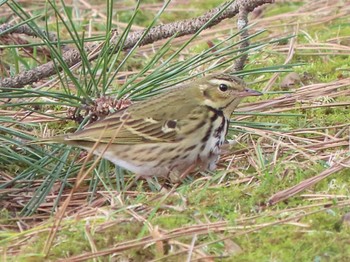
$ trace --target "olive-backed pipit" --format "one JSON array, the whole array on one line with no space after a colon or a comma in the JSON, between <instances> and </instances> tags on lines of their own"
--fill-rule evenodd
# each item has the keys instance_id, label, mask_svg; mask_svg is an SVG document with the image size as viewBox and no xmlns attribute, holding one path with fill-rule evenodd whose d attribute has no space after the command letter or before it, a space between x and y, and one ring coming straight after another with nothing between
<instances>
[{"instance_id":1,"label":"olive-backed pipit","mask_svg":"<svg viewBox=\"0 0 350 262\"><path fill-rule=\"evenodd\" d=\"M111 161L115 164L131 171L142 177L173 175L178 176L190 167L198 165L203 169L214 170L220 154L220 148L224 142L228 128L230 116L243 97L260 95L262 93L249 89L240 78L226 74L214 74L192 81L165 91L158 95L140 102L136 102L128 107L99 120L72 134L50 138L46 141L64 143L91 151L94 147L93 153Z\"/></svg>"}]
</instances>

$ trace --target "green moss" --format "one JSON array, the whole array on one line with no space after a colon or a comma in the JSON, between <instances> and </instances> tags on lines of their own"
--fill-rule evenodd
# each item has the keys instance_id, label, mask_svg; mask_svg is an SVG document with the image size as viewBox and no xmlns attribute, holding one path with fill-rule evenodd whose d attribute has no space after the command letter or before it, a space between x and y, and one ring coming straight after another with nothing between
<instances>
[{"instance_id":1,"label":"green moss","mask_svg":"<svg viewBox=\"0 0 350 262\"><path fill-rule=\"evenodd\" d=\"M247 188L245 184L241 185L234 185L227 187L220 187L200 188L197 190L191 190L188 194L188 205L192 207L192 212L197 219L201 219L215 221L224 219L234 224L236 219L239 214L245 213L249 214L254 211L256 205L260 203L262 199L257 200L252 193L251 189ZM230 180L233 178L227 178Z\"/></svg>"},{"instance_id":2,"label":"green moss","mask_svg":"<svg viewBox=\"0 0 350 262\"><path fill-rule=\"evenodd\" d=\"M169 215L163 214L162 216L158 216L152 219L152 224L160 227L166 229L174 229L180 227L187 226L185 225L190 225L192 221L191 217L186 213L184 214L179 213L177 214L167 214Z\"/></svg>"},{"instance_id":3,"label":"green moss","mask_svg":"<svg viewBox=\"0 0 350 262\"><path fill-rule=\"evenodd\" d=\"M67 257L75 255L78 255L91 250L91 248L88 242L85 232L85 221L78 221L64 228L58 232L52 247L50 251L50 256L55 258L60 257ZM39 244L41 242L37 251L41 251L44 246L47 239L47 234L41 236L41 240L39 240Z\"/></svg>"},{"instance_id":4,"label":"green moss","mask_svg":"<svg viewBox=\"0 0 350 262\"><path fill-rule=\"evenodd\" d=\"M12 219L11 215L9 211L10 210L8 210L4 208L3 207L0 211L0 224L5 225L3 224L9 225L13 223L15 223L11 221ZM1 202L1 197L0 200Z\"/></svg>"},{"instance_id":5,"label":"green moss","mask_svg":"<svg viewBox=\"0 0 350 262\"><path fill-rule=\"evenodd\" d=\"M191 1L185 4L180 2L174 6L170 5L162 14L159 20L162 23L167 23L172 22L178 20L188 19L203 14L209 10L222 4L222 1L219 0L207 1L204 2L196 0L197 1ZM141 26L147 27L156 15L158 11L152 8L148 8L153 4L157 4L160 6L165 2L157 0L146 0L141 3L140 9L134 21L134 24ZM123 7L128 6L132 10L123 11L119 11L116 15L118 20L127 23L130 19L132 17L133 11L132 11L135 4L131 2L124 1ZM186 11L191 9L191 12Z\"/></svg>"},{"instance_id":6,"label":"green moss","mask_svg":"<svg viewBox=\"0 0 350 262\"><path fill-rule=\"evenodd\" d=\"M56 236L49 255L48 259L65 258L81 254L85 252L91 252L91 246L89 242L86 230L89 230L89 234L92 236L94 244L99 251L109 246L115 245L118 243L133 239L137 236L144 224L135 222L131 223L119 223L105 229L107 230L95 232L95 226L98 226L102 222L107 222L104 220L91 220L91 224L88 227L86 221L81 220L75 222L71 221L66 225L62 224L60 229ZM22 251L22 255L18 257L18 261L47 261L42 252L46 243L49 230L38 234L30 240L32 241L31 245L27 245ZM137 256L141 257L148 252L147 250L145 251L140 251ZM133 258L137 251L133 250L131 252Z\"/></svg>"},{"instance_id":7,"label":"green moss","mask_svg":"<svg viewBox=\"0 0 350 262\"><path fill-rule=\"evenodd\" d=\"M346 228L338 232L335 226L340 221L340 214L332 215L331 213L323 212L308 217L301 222L311 226L305 229L301 228L282 225L267 228L255 234L247 235L234 239L245 251L234 257L235 261L314 261L346 261L350 256L350 250L348 247L348 236L349 232ZM227 261L231 261L230 257Z\"/></svg>"},{"instance_id":8,"label":"green moss","mask_svg":"<svg viewBox=\"0 0 350 262\"><path fill-rule=\"evenodd\" d=\"M300 2L291 2L277 3L274 5L269 7L264 14L264 16L268 17L285 13L291 12L296 10L302 6L304 4L303 1L298 1Z\"/></svg>"}]
</instances>

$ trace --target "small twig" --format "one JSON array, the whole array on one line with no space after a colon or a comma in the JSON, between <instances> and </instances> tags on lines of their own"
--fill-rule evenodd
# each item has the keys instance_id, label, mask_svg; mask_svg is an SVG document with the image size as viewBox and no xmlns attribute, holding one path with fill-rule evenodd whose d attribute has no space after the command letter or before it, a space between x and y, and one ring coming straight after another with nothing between
<instances>
[{"instance_id":1,"label":"small twig","mask_svg":"<svg viewBox=\"0 0 350 262\"><path fill-rule=\"evenodd\" d=\"M243 29L247 27L248 23L248 12L245 5L242 4L239 8L239 11L237 23L237 27L241 32L240 36L242 41L241 46L240 44L240 49L244 49L248 47L249 46L249 42L248 38L249 36L248 29ZM235 61L234 70L237 71L243 70L245 62L246 62L248 56L247 54L243 54L242 56Z\"/></svg>"},{"instance_id":2,"label":"small twig","mask_svg":"<svg viewBox=\"0 0 350 262\"><path fill-rule=\"evenodd\" d=\"M287 58L286 59L284 63L284 65L288 64L292 59L294 55L295 50L297 45L297 37L299 30L299 24L298 22L295 32L295 37L292 38L289 45ZM276 80L280 74L281 73L274 73L272 77L271 77L266 85L263 89L264 92L269 91Z\"/></svg>"},{"instance_id":3,"label":"small twig","mask_svg":"<svg viewBox=\"0 0 350 262\"><path fill-rule=\"evenodd\" d=\"M190 247L188 251L188 252L187 260L185 261L189 262L193 260L191 259L192 257L194 247L197 240L197 234L194 234L193 238L192 239Z\"/></svg>"},{"instance_id":4,"label":"small twig","mask_svg":"<svg viewBox=\"0 0 350 262\"><path fill-rule=\"evenodd\" d=\"M349 157L341 162L324 171L318 175L305 180L298 184L288 189L279 192L270 197L271 198L267 201L269 205L273 205L288 198L293 196L302 191L305 189L310 187L329 176L333 174L346 168L349 168L350 162Z\"/></svg>"}]
</instances>

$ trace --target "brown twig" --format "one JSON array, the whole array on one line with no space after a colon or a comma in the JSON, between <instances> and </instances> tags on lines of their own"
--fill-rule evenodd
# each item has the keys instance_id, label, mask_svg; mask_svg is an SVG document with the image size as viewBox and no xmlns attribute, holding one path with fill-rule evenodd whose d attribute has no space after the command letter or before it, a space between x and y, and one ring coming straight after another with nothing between
<instances>
[{"instance_id":1,"label":"brown twig","mask_svg":"<svg viewBox=\"0 0 350 262\"><path fill-rule=\"evenodd\" d=\"M239 9L238 19L237 22L237 26L238 30L241 30L241 38L242 42L240 46L240 49L244 49L248 47L249 45L249 40L247 39L249 36L248 29L244 29L247 27L248 23L248 16L249 12L247 10L245 5L241 5ZM235 71L239 71L243 69L248 56L247 54L243 54L242 56L235 61L234 69Z\"/></svg>"},{"instance_id":2,"label":"brown twig","mask_svg":"<svg viewBox=\"0 0 350 262\"><path fill-rule=\"evenodd\" d=\"M268 201L269 205L273 205L279 202L291 197L315 184L329 176L346 168L349 168L350 162L349 157L341 162L336 164L318 175L305 180L298 184L290 188L281 191L277 193L270 197Z\"/></svg>"}]
</instances>

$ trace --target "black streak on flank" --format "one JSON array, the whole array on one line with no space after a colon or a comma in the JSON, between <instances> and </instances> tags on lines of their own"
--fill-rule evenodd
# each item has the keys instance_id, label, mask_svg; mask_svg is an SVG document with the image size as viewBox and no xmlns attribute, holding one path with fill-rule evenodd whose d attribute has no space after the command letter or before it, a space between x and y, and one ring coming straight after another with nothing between
<instances>
[{"instance_id":1,"label":"black streak on flank","mask_svg":"<svg viewBox=\"0 0 350 262\"><path fill-rule=\"evenodd\" d=\"M224 130L223 130L225 126L226 121L224 117L222 117L222 121L220 125L215 131L215 132L214 136L219 137L220 135ZM227 132L225 129L225 133Z\"/></svg>"},{"instance_id":2,"label":"black streak on flank","mask_svg":"<svg viewBox=\"0 0 350 262\"><path fill-rule=\"evenodd\" d=\"M202 139L201 141L203 144L204 145L205 145L211 134L211 133L213 126L213 121L212 123L211 121L210 126L207 131L205 135Z\"/></svg>"},{"instance_id":3,"label":"black streak on flank","mask_svg":"<svg viewBox=\"0 0 350 262\"><path fill-rule=\"evenodd\" d=\"M173 162L179 158L181 157L178 155L176 155L172 158L171 158L170 162Z\"/></svg>"},{"instance_id":4,"label":"black streak on flank","mask_svg":"<svg viewBox=\"0 0 350 262\"><path fill-rule=\"evenodd\" d=\"M196 144L194 145L189 147L184 150L184 152L188 152L194 150L192 149L196 148L197 145Z\"/></svg>"}]
</instances>

